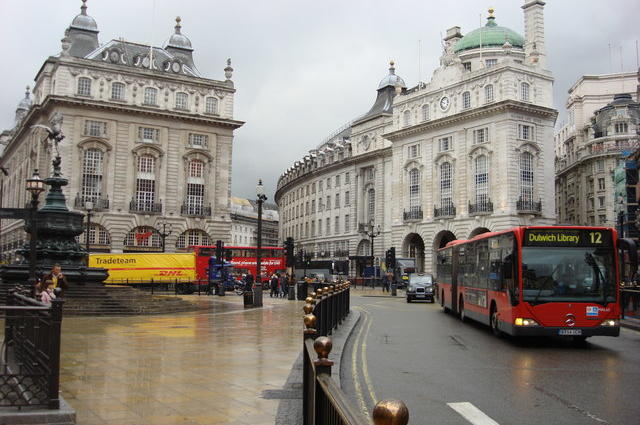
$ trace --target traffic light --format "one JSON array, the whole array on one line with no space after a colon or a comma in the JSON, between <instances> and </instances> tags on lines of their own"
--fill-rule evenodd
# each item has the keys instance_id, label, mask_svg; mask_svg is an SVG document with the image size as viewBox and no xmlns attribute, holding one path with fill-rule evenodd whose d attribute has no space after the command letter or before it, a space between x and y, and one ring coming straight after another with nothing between
<instances>
[{"instance_id":1,"label":"traffic light","mask_svg":"<svg viewBox=\"0 0 640 425\"><path fill-rule=\"evenodd\" d=\"M295 265L294 243L294 239L292 237L288 237L286 240L284 245L285 251L286 266L289 267L294 267Z\"/></svg>"},{"instance_id":2,"label":"traffic light","mask_svg":"<svg viewBox=\"0 0 640 425\"><path fill-rule=\"evenodd\" d=\"M392 247L386 251L385 262L388 270L389 269L394 269L396 264L396 258L395 247Z\"/></svg>"},{"instance_id":3,"label":"traffic light","mask_svg":"<svg viewBox=\"0 0 640 425\"><path fill-rule=\"evenodd\" d=\"M217 240L216 243L216 248L215 252L216 260L220 263L222 262L224 255L223 247L223 243L221 240Z\"/></svg>"}]
</instances>

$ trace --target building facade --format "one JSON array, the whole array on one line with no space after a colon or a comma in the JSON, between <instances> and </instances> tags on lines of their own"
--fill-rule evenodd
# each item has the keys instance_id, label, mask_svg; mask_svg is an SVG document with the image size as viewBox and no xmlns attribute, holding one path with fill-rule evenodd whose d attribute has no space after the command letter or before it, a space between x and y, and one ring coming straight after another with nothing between
<instances>
[{"instance_id":1,"label":"building facade","mask_svg":"<svg viewBox=\"0 0 640 425\"><path fill-rule=\"evenodd\" d=\"M230 198L233 131L244 123L234 119L234 88L230 59L224 69L225 81L203 78L195 66L191 41L182 33L180 18L176 19L175 29L162 48L114 39L104 44L98 42L98 27L83 1L80 14L75 17L65 33L59 54L46 59L36 76L32 96L28 93L18 106L14 129L3 132L0 164L8 173L2 177L2 207L24 206L27 196L23 182L38 168L42 177L48 177L54 148L43 142L47 133L41 126L48 126L54 116L63 118L62 128L66 137L59 147L64 176L70 181L65 190L69 206L82 211L93 205L92 224L88 237L93 251L111 252L159 251L166 232L166 250L171 251L209 240L231 240ZM3 253L6 260L11 258L18 241L24 238L21 222L4 220L1 230Z\"/></svg>"},{"instance_id":2,"label":"building facade","mask_svg":"<svg viewBox=\"0 0 640 425\"><path fill-rule=\"evenodd\" d=\"M351 259L357 262L370 255L373 240L373 257L382 257L385 250L394 246L398 257L415 257L419 269L433 273L435 261L434 251L453 239L466 239L483 232L500 230L519 225L551 224L555 222L554 186L548 177L553 174L553 127L557 114L552 105L552 76L546 65L543 8L545 2L535 0L523 2L525 36L498 25L492 9L485 25L463 36L459 27L450 27L443 41L444 51L430 81L408 88L395 71L393 62L388 75L379 83L377 97L370 111L336 132L283 173L279 180L276 198L280 210L281 238L294 237L298 245L321 258ZM362 267L351 265L351 273L358 273Z\"/></svg>"},{"instance_id":3,"label":"building facade","mask_svg":"<svg viewBox=\"0 0 640 425\"><path fill-rule=\"evenodd\" d=\"M232 246L257 246L258 209L256 201L243 198L231 197L231 218L232 222L230 242ZM262 246L281 246L278 235L278 215L277 206L273 204L264 203L262 213Z\"/></svg>"},{"instance_id":4,"label":"building facade","mask_svg":"<svg viewBox=\"0 0 640 425\"><path fill-rule=\"evenodd\" d=\"M558 221L564 224L617 226L614 171L626 157L638 148L638 103L637 93L639 72L602 75L589 75L581 77L569 90L569 95L566 103L568 122L555 133L556 160L555 165L556 200Z\"/></svg>"}]
</instances>

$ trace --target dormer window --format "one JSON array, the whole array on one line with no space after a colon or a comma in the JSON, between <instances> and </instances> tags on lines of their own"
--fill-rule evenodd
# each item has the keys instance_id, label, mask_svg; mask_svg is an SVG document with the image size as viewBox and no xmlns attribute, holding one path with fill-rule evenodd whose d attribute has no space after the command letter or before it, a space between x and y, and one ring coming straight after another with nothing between
<instances>
[{"instance_id":1,"label":"dormer window","mask_svg":"<svg viewBox=\"0 0 640 425\"><path fill-rule=\"evenodd\" d=\"M175 109L186 110L188 109L188 95L187 93L179 92L180 93L176 93L175 100Z\"/></svg>"},{"instance_id":2,"label":"dormer window","mask_svg":"<svg viewBox=\"0 0 640 425\"><path fill-rule=\"evenodd\" d=\"M493 67L497 65L497 59L486 59L485 62L486 67L488 68Z\"/></svg>"},{"instance_id":3,"label":"dormer window","mask_svg":"<svg viewBox=\"0 0 640 425\"><path fill-rule=\"evenodd\" d=\"M206 98L205 109L205 113L210 114L217 114L218 112L218 99L214 97L208 97Z\"/></svg>"},{"instance_id":4,"label":"dormer window","mask_svg":"<svg viewBox=\"0 0 640 425\"><path fill-rule=\"evenodd\" d=\"M82 77L78 79L77 88L77 94L83 96L91 96L91 79L86 77Z\"/></svg>"},{"instance_id":5,"label":"dormer window","mask_svg":"<svg viewBox=\"0 0 640 425\"><path fill-rule=\"evenodd\" d=\"M471 62L464 62L463 65L465 71L471 71Z\"/></svg>"},{"instance_id":6,"label":"dormer window","mask_svg":"<svg viewBox=\"0 0 640 425\"><path fill-rule=\"evenodd\" d=\"M622 123L615 123L615 133L618 134L624 134L628 133L628 123L624 122Z\"/></svg>"}]
</instances>

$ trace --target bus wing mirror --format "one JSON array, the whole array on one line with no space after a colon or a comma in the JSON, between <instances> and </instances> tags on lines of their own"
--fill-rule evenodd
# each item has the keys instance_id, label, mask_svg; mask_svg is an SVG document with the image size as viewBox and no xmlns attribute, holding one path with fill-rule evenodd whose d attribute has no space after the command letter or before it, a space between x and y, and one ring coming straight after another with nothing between
<instances>
[{"instance_id":1,"label":"bus wing mirror","mask_svg":"<svg viewBox=\"0 0 640 425\"><path fill-rule=\"evenodd\" d=\"M629 276L630 279L634 277L637 272L638 266L638 259L637 246L634 240L629 238L619 238L618 241L618 246L622 249L627 251L629 259L630 264L631 276Z\"/></svg>"}]
</instances>

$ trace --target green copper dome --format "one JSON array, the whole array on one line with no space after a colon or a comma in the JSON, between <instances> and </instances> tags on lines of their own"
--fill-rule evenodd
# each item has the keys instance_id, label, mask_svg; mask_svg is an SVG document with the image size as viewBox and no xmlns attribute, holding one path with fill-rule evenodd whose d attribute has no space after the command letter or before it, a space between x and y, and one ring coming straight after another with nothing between
<instances>
[{"instance_id":1,"label":"green copper dome","mask_svg":"<svg viewBox=\"0 0 640 425\"><path fill-rule=\"evenodd\" d=\"M454 52L456 53L467 50L487 46L503 46L507 40L514 47L524 48L524 37L509 28L503 27L496 24L494 16L489 16L486 25L470 32L459 40L454 47Z\"/></svg>"}]
</instances>

